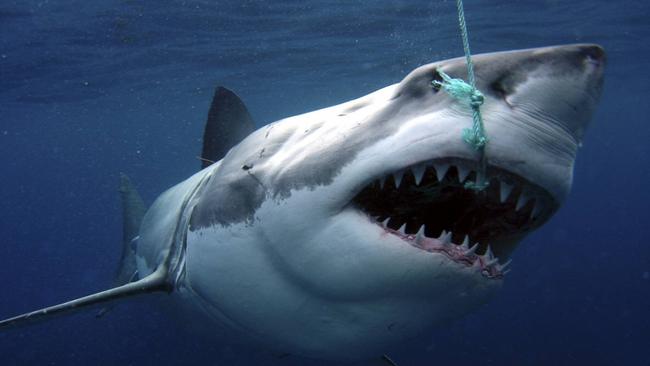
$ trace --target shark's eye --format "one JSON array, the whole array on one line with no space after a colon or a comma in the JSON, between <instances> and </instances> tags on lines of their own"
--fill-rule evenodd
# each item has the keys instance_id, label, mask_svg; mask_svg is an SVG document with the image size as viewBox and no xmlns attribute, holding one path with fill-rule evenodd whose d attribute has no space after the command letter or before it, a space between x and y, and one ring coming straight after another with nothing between
<instances>
[{"instance_id":1,"label":"shark's eye","mask_svg":"<svg viewBox=\"0 0 650 366\"><path fill-rule=\"evenodd\" d=\"M442 76L440 75L437 69L433 71L433 77L431 82L433 90L437 93L439 91L440 91L443 80Z\"/></svg>"}]
</instances>

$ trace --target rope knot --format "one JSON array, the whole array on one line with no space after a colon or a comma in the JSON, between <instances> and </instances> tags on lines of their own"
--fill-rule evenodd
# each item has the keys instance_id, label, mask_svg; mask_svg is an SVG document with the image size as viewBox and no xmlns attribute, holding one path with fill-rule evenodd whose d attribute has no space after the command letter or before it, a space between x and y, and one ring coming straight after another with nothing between
<instances>
[{"instance_id":1,"label":"rope knot","mask_svg":"<svg viewBox=\"0 0 650 366\"><path fill-rule=\"evenodd\" d=\"M473 92L470 97L470 104L473 108L477 108L481 106L484 102L484 97L482 93L476 89L474 89Z\"/></svg>"},{"instance_id":2,"label":"rope knot","mask_svg":"<svg viewBox=\"0 0 650 366\"><path fill-rule=\"evenodd\" d=\"M448 75L441 70L437 70L437 73L442 77L442 81L435 80L431 82L433 86L438 89L442 88L453 97L460 100L464 100L473 108L479 108L484 102L484 96L478 89L461 79L453 78Z\"/></svg>"},{"instance_id":3,"label":"rope knot","mask_svg":"<svg viewBox=\"0 0 650 366\"><path fill-rule=\"evenodd\" d=\"M463 140L471 146L476 150L480 150L487 144L488 140L487 138L479 133L474 129L468 129L463 129Z\"/></svg>"}]
</instances>

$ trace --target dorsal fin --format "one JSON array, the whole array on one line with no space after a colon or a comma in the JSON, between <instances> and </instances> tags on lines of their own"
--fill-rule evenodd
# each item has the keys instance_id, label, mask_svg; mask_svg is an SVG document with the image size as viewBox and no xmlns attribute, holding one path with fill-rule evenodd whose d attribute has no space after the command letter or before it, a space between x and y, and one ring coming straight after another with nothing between
<instances>
[{"instance_id":1,"label":"dorsal fin","mask_svg":"<svg viewBox=\"0 0 650 366\"><path fill-rule=\"evenodd\" d=\"M255 130L255 125L249 113L241 99L234 92L220 86L216 88L208 115L203 138L203 148L201 157L202 163L202 169L221 159L234 146Z\"/></svg>"},{"instance_id":2,"label":"dorsal fin","mask_svg":"<svg viewBox=\"0 0 650 366\"><path fill-rule=\"evenodd\" d=\"M148 276L140 280L107 290L70 301L31 312L20 315L0 321L0 330L10 327L23 325L42 320L46 320L57 316L94 305L108 303L112 301L126 297L142 294L161 291L165 291L169 292L172 288L167 280L167 266L161 265L157 270Z\"/></svg>"}]
</instances>

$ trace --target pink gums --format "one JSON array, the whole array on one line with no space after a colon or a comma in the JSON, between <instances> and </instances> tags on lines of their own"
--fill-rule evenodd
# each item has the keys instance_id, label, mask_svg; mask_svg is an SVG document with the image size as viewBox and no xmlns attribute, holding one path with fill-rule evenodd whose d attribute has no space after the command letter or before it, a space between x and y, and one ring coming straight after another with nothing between
<instances>
[{"instance_id":1,"label":"pink gums","mask_svg":"<svg viewBox=\"0 0 650 366\"><path fill-rule=\"evenodd\" d=\"M488 259L484 256L473 253L466 253L467 249L463 249L460 245L450 243L446 243L436 238L422 237L419 241L415 234L402 234L401 232L384 226L380 223L377 223L382 229L389 233L397 236L411 245L422 250L433 253L441 253L445 255L454 262L473 268L480 272L483 276L492 279L503 279L504 273L495 265L487 266Z\"/></svg>"}]
</instances>

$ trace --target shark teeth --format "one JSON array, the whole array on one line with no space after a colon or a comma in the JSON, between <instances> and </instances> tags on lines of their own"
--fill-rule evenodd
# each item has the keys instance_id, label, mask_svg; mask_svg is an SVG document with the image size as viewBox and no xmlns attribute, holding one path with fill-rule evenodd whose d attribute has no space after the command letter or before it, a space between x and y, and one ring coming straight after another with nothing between
<instances>
[{"instance_id":1,"label":"shark teeth","mask_svg":"<svg viewBox=\"0 0 650 366\"><path fill-rule=\"evenodd\" d=\"M477 243L476 242L473 246L463 252L464 255L467 256L468 256L475 253L478 248L479 244Z\"/></svg>"},{"instance_id":2,"label":"shark teeth","mask_svg":"<svg viewBox=\"0 0 650 366\"><path fill-rule=\"evenodd\" d=\"M490 247L490 245L488 245L486 250L484 254L484 257L489 260L493 258L494 258L494 256Z\"/></svg>"},{"instance_id":3,"label":"shark teeth","mask_svg":"<svg viewBox=\"0 0 650 366\"><path fill-rule=\"evenodd\" d=\"M390 218L386 218L381 224L385 229L386 227L387 229L388 225Z\"/></svg>"},{"instance_id":4,"label":"shark teeth","mask_svg":"<svg viewBox=\"0 0 650 366\"><path fill-rule=\"evenodd\" d=\"M531 213L531 218L534 219L538 218L543 210L543 205L540 201L540 200L537 199L536 198L534 207Z\"/></svg>"},{"instance_id":5,"label":"shark teeth","mask_svg":"<svg viewBox=\"0 0 650 366\"><path fill-rule=\"evenodd\" d=\"M402 186L407 175L411 177L408 183L419 187L426 179L434 179L427 176L427 170L431 169L439 184L445 184L443 181L447 179L457 180L458 183L463 183L475 172L469 167L462 164L452 165L447 163L419 163L408 168L396 171L382 176L376 180L380 190L386 189L390 189L390 185L386 185L389 175L393 179L393 187L397 189ZM534 200L534 205L530 213L530 217L534 219L538 218L544 211L545 203L541 201L539 196L530 192L523 188L514 189L521 184L503 181L497 177L493 177L488 179L495 179L499 182L493 186L499 187L497 190L498 202L502 204L507 205L514 203L514 211L520 211L526 207L529 201ZM452 175L446 178L449 170L453 166L457 172L456 176ZM511 199L514 194L515 198Z\"/></svg>"},{"instance_id":6,"label":"shark teeth","mask_svg":"<svg viewBox=\"0 0 650 366\"><path fill-rule=\"evenodd\" d=\"M469 236L467 235L465 235L464 239L461 245L461 248L464 250L468 250L469 248Z\"/></svg>"},{"instance_id":7,"label":"shark teeth","mask_svg":"<svg viewBox=\"0 0 650 366\"><path fill-rule=\"evenodd\" d=\"M515 209L517 211L521 210L526 204L529 201L530 197L528 193L524 191L519 195Z\"/></svg>"},{"instance_id":8,"label":"shark teeth","mask_svg":"<svg viewBox=\"0 0 650 366\"><path fill-rule=\"evenodd\" d=\"M503 271L513 262L511 261L513 260L509 259L503 264L497 264L497 270L501 272L505 272Z\"/></svg>"},{"instance_id":9,"label":"shark teeth","mask_svg":"<svg viewBox=\"0 0 650 366\"><path fill-rule=\"evenodd\" d=\"M506 238L525 233L537 227L556 210L556 203L552 196L541 187L513 173L489 164L483 178L490 184L483 190L478 192L465 188L465 183L478 179L477 162L454 158L427 161L418 161L413 164L386 172L365 187L353 199L354 206L378 222L385 230L398 236L419 248L431 252L443 252L456 261L477 266L492 277L501 275L507 270L499 264L497 257L507 250L499 244ZM488 249L487 242L493 243ZM509 243L508 252L513 248ZM452 235L451 228L456 231Z\"/></svg>"},{"instance_id":10,"label":"shark teeth","mask_svg":"<svg viewBox=\"0 0 650 366\"><path fill-rule=\"evenodd\" d=\"M387 177L383 176L379 179L379 188L382 189L384 188L386 178Z\"/></svg>"},{"instance_id":11,"label":"shark teeth","mask_svg":"<svg viewBox=\"0 0 650 366\"><path fill-rule=\"evenodd\" d=\"M426 166L422 164L415 166L412 170L415 179L415 183L419 186L421 182L426 170Z\"/></svg>"},{"instance_id":12,"label":"shark teeth","mask_svg":"<svg viewBox=\"0 0 650 366\"><path fill-rule=\"evenodd\" d=\"M450 165L448 164L436 164L434 165L436 173L436 174L438 181L442 181L446 175L446 174L449 169Z\"/></svg>"},{"instance_id":13,"label":"shark teeth","mask_svg":"<svg viewBox=\"0 0 650 366\"><path fill-rule=\"evenodd\" d=\"M444 244L452 243L451 242L451 237L452 233L451 232L447 232L443 230L439 238L438 239Z\"/></svg>"},{"instance_id":14,"label":"shark teeth","mask_svg":"<svg viewBox=\"0 0 650 366\"><path fill-rule=\"evenodd\" d=\"M425 233L425 225L422 225L416 234L415 240L416 238L416 243L420 244L426 238Z\"/></svg>"},{"instance_id":15,"label":"shark teeth","mask_svg":"<svg viewBox=\"0 0 650 366\"><path fill-rule=\"evenodd\" d=\"M460 165L456 166L458 174L458 179L460 183L463 183L467 178L472 171L470 169Z\"/></svg>"},{"instance_id":16,"label":"shark teeth","mask_svg":"<svg viewBox=\"0 0 650 366\"><path fill-rule=\"evenodd\" d=\"M466 234L461 244L454 243L452 239L453 233L450 231L443 230L438 237L430 237L426 235L426 225L421 225L415 233L407 233L407 223L404 223L396 230L388 226L392 218L386 218L381 222L377 222L387 231L397 234L404 240L416 247L425 251L444 254L457 263L463 264L476 270L488 278L502 278L506 272L506 267L512 262L509 260L503 264L499 264L499 259L494 255L490 245L487 246L485 251L481 256L476 253L479 248L479 243L475 243L473 246L469 247L470 238Z\"/></svg>"},{"instance_id":17,"label":"shark teeth","mask_svg":"<svg viewBox=\"0 0 650 366\"><path fill-rule=\"evenodd\" d=\"M504 182L500 182L500 202L503 203L507 200L509 196L513 189L513 186L508 184Z\"/></svg>"},{"instance_id":18,"label":"shark teeth","mask_svg":"<svg viewBox=\"0 0 650 366\"><path fill-rule=\"evenodd\" d=\"M399 188L404 174L403 170L395 173L394 172L393 176L396 188Z\"/></svg>"},{"instance_id":19,"label":"shark teeth","mask_svg":"<svg viewBox=\"0 0 650 366\"><path fill-rule=\"evenodd\" d=\"M483 256L484 263L485 267L491 267L498 263L499 260L493 254L491 249L489 245L488 244L486 251Z\"/></svg>"}]
</instances>

